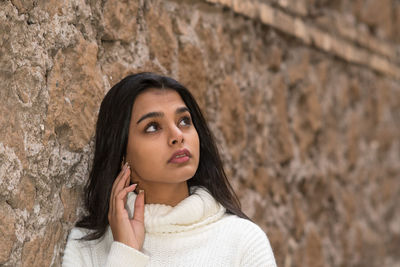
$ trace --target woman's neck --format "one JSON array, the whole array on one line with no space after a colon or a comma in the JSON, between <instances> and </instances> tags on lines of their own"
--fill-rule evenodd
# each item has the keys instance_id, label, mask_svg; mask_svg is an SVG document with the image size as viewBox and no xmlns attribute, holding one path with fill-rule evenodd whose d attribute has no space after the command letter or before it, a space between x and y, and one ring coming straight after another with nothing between
<instances>
[{"instance_id":1,"label":"woman's neck","mask_svg":"<svg viewBox=\"0 0 400 267\"><path fill-rule=\"evenodd\" d=\"M185 182L180 183L176 184L166 183L139 183L138 187L141 191L142 188L145 192L145 204L162 204L171 206L175 206L184 199L189 196L189 192L186 180Z\"/></svg>"}]
</instances>

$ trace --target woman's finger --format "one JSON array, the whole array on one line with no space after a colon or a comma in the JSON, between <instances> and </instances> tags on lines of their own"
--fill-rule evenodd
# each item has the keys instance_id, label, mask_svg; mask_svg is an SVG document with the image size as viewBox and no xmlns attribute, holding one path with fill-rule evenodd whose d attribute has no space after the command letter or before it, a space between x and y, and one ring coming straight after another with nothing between
<instances>
[{"instance_id":1,"label":"woman's finger","mask_svg":"<svg viewBox=\"0 0 400 267\"><path fill-rule=\"evenodd\" d=\"M122 190L124 186L127 173L129 170L129 166L126 164L122 173L121 176L118 176L113 185L112 193L112 197L113 201L115 200L115 196L118 192Z\"/></svg>"},{"instance_id":2,"label":"woman's finger","mask_svg":"<svg viewBox=\"0 0 400 267\"><path fill-rule=\"evenodd\" d=\"M138 184L133 184L129 186L122 189L116 196L115 202L115 206L116 210L121 210L125 209L125 204L126 197L128 193L134 191L137 185Z\"/></svg>"},{"instance_id":3,"label":"woman's finger","mask_svg":"<svg viewBox=\"0 0 400 267\"><path fill-rule=\"evenodd\" d=\"M128 163L126 163L123 167L118 175L114 181L112 188L112 192L116 190L115 189L118 184L118 183L123 176L125 172L128 167Z\"/></svg>"},{"instance_id":4,"label":"woman's finger","mask_svg":"<svg viewBox=\"0 0 400 267\"><path fill-rule=\"evenodd\" d=\"M129 186L130 174L130 169L129 165L128 165L125 171L120 179L117 183L114 194L117 194L122 190L128 186ZM114 199L115 201L115 196Z\"/></svg>"},{"instance_id":5,"label":"woman's finger","mask_svg":"<svg viewBox=\"0 0 400 267\"><path fill-rule=\"evenodd\" d=\"M131 172L130 168L128 168L127 173L127 178L126 176L124 187L126 187L130 186L130 176ZM124 201L125 204L127 200L127 199L125 196Z\"/></svg>"},{"instance_id":6,"label":"woman's finger","mask_svg":"<svg viewBox=\"0 0 400 267\"><path fill-rule=\"evenodd\" d=\"M138 222L144 223L144 207L145 201L144 194L144 190L140 190L140 191L137 197L136 196L134 211L133 220L140 221Z\"/></svg>"},{"instance_id":7,"label":"woman's finger","mask_svg":"<svg viewBox=\"0 0 400 267\"><path fill-rule=\"evenodd\" d=\"M125 170L124 174L123 175L117 183L117 184L114 190L114 196L113 200L114 202L113 204L114 212L124 209L124 206L126 202L126 199L127 193L124 193L125 189L130 187L125 187L126 181L129 181L130 177L130 170L129 165ZM123 196L121 199L121 191Z\"/></svg>"},{"instance_id":8,"label":"woman's finger","mask_svg":"<svg viewBox=\"0 0 400 267\"><path fill-rule=\"evenodd\" d=\"M125 178L125 187L129 186L130 184L130 175L131 171L129 166L128 168L128 176L126 180Z\"/></svg>"},{"instance_id":9,"label":"woman's finger","mask_svg":"<svg viewBox=\"0 0 400 267\"><path fill-rule=\"evenodd\" d=\"M129 178L130 174L130 169L129 165L127 165L121 177L116 181L115 192L118 192L124 188L127 178Z\"/></svg>"},{"instance_id":10,"label":"woman's finger","mask_svg":"<svg viewBox=\"0 0 400 267\"><path fill-rule=\"evenodd\" d=\"M118 184L120 180L123 176L126 171L128 164L127 166L127 162L123 167L119 174L116 178L113 183L112 190L111 188L110 201L109 210L112 214L114 211L114 200L117 184Z\"/></svg>"},{"instance_id":11,"label":"woman's finger","mask_svg":"<svg viewBox=\"0 0 400 267\"><path fill-rule=\"evenodd\" d=\"M115 188L118 182L121 178L125 172L126 168L127 168L127 164L125 164L122 168L118 175L115 179L112 186L111 193L112 193L112 195L115 190Z\"/></svg>"}]
</instances>

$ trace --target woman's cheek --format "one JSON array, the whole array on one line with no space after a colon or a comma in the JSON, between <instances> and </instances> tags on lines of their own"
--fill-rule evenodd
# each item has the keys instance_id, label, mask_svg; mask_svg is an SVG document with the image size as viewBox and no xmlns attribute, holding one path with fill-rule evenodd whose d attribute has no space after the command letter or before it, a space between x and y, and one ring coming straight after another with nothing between
<instances>
[{"instance_id":1,"label":"woman's cheek","mask_svg":"<svg viewBox=\"0 0 400 267\"><path fill-rule=\"evenodd\" d=\"M142 176L142 178L150 178L155 176L159 174L160 170L163 166L163 163L161 157L162 153L160 150L160 146L154 145L155 141L154 143L140 150L137 154L137 159L136 163L138 170L138 174Z\"/></svg>"}]
</instances>

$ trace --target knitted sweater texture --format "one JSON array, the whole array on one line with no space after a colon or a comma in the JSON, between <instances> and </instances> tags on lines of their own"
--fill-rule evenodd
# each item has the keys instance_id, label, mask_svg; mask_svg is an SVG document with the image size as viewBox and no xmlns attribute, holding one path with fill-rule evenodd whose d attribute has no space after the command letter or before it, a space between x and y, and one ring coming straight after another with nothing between
<instances>
[{"instance_id":1,"label":"knitted sweater texture","mask_svg":"<svg viewBox=\"0 0 400 267\"><path fill-rule=\"evenodd\" d=\"M191 195L174 207L161 204L145 204L145 226L146 232L143 247L140 251L113 240L112 231L109 226L104 236L100 240L86 241L76 240L88 233L88 229L76 228L72 229L64 252L63 267L98 266L139 266L147 266L151 267L162 266L252 266L276 266L274 256L266 234L255 224L247 220L234 215L227 214L225 208L220 204L203 187L191 187ZM129 193L127 201L127 209L131 218L132 217L136 193Z\"/></svg>"}]
</instances>

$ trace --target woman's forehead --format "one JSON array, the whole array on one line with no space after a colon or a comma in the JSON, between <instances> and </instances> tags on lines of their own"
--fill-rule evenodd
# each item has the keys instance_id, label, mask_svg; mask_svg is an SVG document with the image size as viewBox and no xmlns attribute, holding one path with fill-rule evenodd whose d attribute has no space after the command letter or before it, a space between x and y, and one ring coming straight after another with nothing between
<instances>
[{"instance_id":1,"label":"woman's forehead","mask_svg":"<svg viewBox=\"0 0 400 267\"><path fill-rule=\"evenodd\" d=\"M174 110L179 107L186 106L180 95L175 91L171 89L147 89L147 90L138 95L135 100L133 105L132 114L135 117L148 112L161 112L165 110Z\"/></svg>"}]
</instances>

